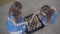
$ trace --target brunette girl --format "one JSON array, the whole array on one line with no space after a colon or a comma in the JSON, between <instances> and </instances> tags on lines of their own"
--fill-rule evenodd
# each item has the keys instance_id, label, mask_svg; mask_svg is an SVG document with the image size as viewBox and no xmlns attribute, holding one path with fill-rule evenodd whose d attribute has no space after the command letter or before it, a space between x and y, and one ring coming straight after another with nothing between
<instances>
[{"instance_id":1,"label":"brunette girl","mask_svg":"<svg viewBox=\"0 0 60 34\"><path fill-rule=\"evenodd\" d=\"M57 12L55 8L51 7L48 5L43 5L40 10L41 11L36 11L38 12L34 13L33 17L32 15L31 23L35 15L39 15L38 16L42 21L44 25L49 24L54 24L56 20L57 14Z\"/></svg>"},{"instance_id":2,"label":"brunette girl","mask_svg":"<svg viewBox=\"0 0 60 34\"><path fill-rule=\"evenodd\" d=\"M26 29L26 25L29 23L25 22L24 21L24 20L22 16L21 17L22 11L21 13L22 6L20 2L16 1L17 2L14 2L10 8L9 13L8 22L7 20L6 26L7 30L11 33L9 34L24 34L24 33Z\"/></svg>"}]
</instances>

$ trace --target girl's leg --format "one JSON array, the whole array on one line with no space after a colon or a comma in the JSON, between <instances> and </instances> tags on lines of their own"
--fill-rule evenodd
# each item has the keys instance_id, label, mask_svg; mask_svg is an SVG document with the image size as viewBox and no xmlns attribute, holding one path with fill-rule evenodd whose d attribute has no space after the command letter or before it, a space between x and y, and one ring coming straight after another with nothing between
<instances>
[{"instance_id":1,"label":"girl's leg","mask_svg":"<svg viewBox=\"0 0 60 34\"><path fill-rule=\"evenodd\" d=\"M17 32L17 34L24 34L26 29L26 26L24 25L22 25L20 29L21 30ZM16 34L16 32L15 33L13 32L10 34Z\"/></svg>"},{"instance_id":2,"label":"girl's leg","mask_svg":"<svg viewBox=\"0 0 60 34\"><path fill-rule=\"evenodd\" d=\"M22 29L20 31L16 32L10 32L10 34L23 34Z\"/></svg>"},{"instance_id":3,"label":"girl's leg","mask_svg":"<svg viewBox=\"0 0 60 34\"><path fill-rule=\"evenodd\" d=\"M26 26L24 24L22 27L22 33L24 34L26 29Z\"/></svg>"},{"instance_id":4,"label":"girl's leg","mask_svg":"<svg viewBox=\"0 0 60 34\"><path fill-rule=\"evenodd\" d=\"M24 24L22 27L23 32L25 32L26 28L26 26Z\"/></svg>"},{"instance_id":5,"label":"girl's leg","mask_svg":"<svg viewBox=\"0 0 60 34\"><path fill-rule=\"evenodd\" d=\"M19 32L10 32L10 34L19 34L21 32L17 31Z\"/></svg>"},{"instance_id":6,"label":"girl's leg","mask_svg":"<svg viewBox=\"0 0 60 34\"><path fill-rule=\"evenodd\" d=\"M22 28L19 32L19 34L23 34Z\"/></svg>"}]
</instances>

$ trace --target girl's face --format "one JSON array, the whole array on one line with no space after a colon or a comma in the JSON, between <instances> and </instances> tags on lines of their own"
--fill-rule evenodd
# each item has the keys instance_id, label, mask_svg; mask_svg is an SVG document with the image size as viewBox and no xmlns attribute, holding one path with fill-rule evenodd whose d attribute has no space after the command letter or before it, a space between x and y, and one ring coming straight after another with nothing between
<instances>
[{"instance_id":1,"label":"girl's face","mask_svg":"<svg viewBox=\"0 0 60 34\"><path fill-rule=\"evenodd\" d=\"M46 13L41 10L40 9L40 13L41 17L46 16Z\"/></svg>"},{"instance_id":2,"label":"girl's face","mask_svg":"<svg viewBox=\"0 0 60 34\"><path fill-rule=\"evenodd\" d=\"M45 8L47 9L43 8L45 9L40 9L40 13L42 16L46 16L47 18L47 15L50 11L52 9L48 8L49 9Z\"/></svg>"}]
</instances>

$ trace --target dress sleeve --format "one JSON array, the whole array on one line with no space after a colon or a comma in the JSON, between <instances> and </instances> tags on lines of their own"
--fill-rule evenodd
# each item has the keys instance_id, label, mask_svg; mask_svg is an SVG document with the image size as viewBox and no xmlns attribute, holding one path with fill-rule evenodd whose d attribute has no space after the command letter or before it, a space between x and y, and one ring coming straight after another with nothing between
<instances>
[{"instance_id":1,"label":"dress sleeve","mask_svg":"<svg viewBox=\"0 0 60 34\"><path fill-rule=\"evenodd\" d=\"M52 14L50 23L53 24L56 22L57 14L57 12L55 8L55 12Z\"/></svg>"},{"instance_id":2,"label":"dress sleeve","mask_svg":"<svg viewBox=\"0 0 60 34\"><path fill-rule=\"evenodd\" d=\"M20 17L21 22L24 22L24 18L22 17Z\"/></svg>"},{"instance_id":3,"label":"dress sleeve","mask_svg":"<svg viewBox=\"0 0 60 34\"><path fill-rule=\"evenodd\" d=\"M11 14L13 13L9 14L9 18L14 18L13 14Z\"/></svg>"}]
</instances>

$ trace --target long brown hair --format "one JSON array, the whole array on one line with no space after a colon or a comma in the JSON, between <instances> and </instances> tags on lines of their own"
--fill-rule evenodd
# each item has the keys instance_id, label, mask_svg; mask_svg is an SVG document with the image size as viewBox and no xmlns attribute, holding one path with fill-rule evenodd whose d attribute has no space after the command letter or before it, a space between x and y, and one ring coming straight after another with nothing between
<instances>
[{"instance_id":1,"label":"long brown hair","mask_svg":"<svg viewBox=\"0 0 60 34\"><path fill-rule=\"evenodd\" d=\"M14 19L17 20L20 18L22 6L20 2L16 1L15 1L10 8L9 13L9 14L13 13Z\"/></svg>"},{"instance_id":2,"label":"long brown hair","mask_svg":"<svg viewBox=\"0 0 60 34\"><path fill-rule=\"evenodd\" d=\"M46 15L46 21L48 24L49 20L50 22L51 16L54 12L54 9L50 9L52 8L48 5L45 5L41 7L41 12L44 12ZM41 14L42 16L42 13Z\"/></svg>"}]
</instances>

